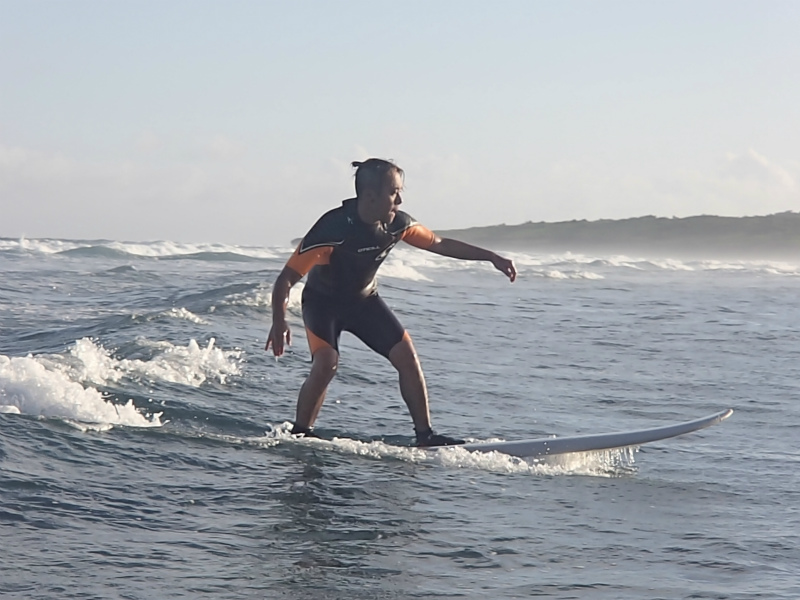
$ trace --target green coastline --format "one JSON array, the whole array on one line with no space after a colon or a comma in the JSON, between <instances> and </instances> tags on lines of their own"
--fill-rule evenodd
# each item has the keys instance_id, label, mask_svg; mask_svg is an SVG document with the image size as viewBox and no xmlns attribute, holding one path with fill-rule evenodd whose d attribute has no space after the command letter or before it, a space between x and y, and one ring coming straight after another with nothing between
<instances>
[{"instance_id":1,"label":"green coastline","mask_svg":"<svg viewBox=\"0 0 800 600\"><path fill-rule=\"evenodd\" d=\"M437 234L497 249L549 252L560 252L608 254L636 254L644 257L714 259L755 259L800 260L800 212L785 212L763 216L727 217L704 215L681 218L668 218L649 216L616 220L578 220L558 222L529 222L518 225L498 225L452 230L437 230Z\"/></svg>"}]
</instances>

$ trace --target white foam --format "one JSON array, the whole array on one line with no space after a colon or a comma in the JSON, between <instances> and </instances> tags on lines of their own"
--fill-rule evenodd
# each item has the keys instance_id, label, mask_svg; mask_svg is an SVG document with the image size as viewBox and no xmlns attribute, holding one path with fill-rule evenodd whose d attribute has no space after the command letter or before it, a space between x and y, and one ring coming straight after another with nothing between
<instances>
[{"instance_id":1,"label":"white foam","mask_svg":"<svg viewBox=\"0 0 800 600\"><path fill-rule=\"evenodd\" d=\"M261 286L255 290L231 295L219 303L221 306L242 306L259 309L267 310L271 308L272 283ZM302 302L301 302L304 286L304 282L299 282L291 288L287 308L299 315L301 310Z\"/></svg>"},{"instance_id":2,"label":"white foam","mask_svg":"<svg viewBox=\"0 0 800 600\"><path fill-rule=\"evenodd\" d=\"M485 261L475 261L457 260L422 251L417 249L399 248L386 260L379 273L381 277L386 276L409 280L432 281L426 274L436 271L471 272L492 270L493 266ZM515 252L504 252L503 255L513 260L521 274L556 279L580 279L595 280L604 279L603 275L586 268L597 264L597 259L568 253L564 255L538 255Z\"/></svg>"},{"instance_id":3,"label":"white foam","mask_svg":"<svg viewBox=\"0 0 800 600\"><path fill-rule=\"evenodd\" d=\"M566 272L559 270L552 269L554 270L548 270L538 273L543 277L551 279L576 279L599 280L605 279L605 276L587 271Z\"/></svg>"},{"instance_id":4,"label":"white foam","mask_svg":"<svg viewBox=\"0 0 800 600\"><path fill-rule=\"evenodd\" d=\"M402 258L390 256L381 267L380 272L380 277L386 277L414 281L430 281L432 280L424 275Z\"/></svg>"},{"instance_id":5,"label":"white foam","mask_svg":"<svg viewBox=\"0 0 800 600\"><path fill-rule=\"evenodd\" d=\"M169 310L159 314L158 316L166 316L166 317L189 321L196 324L205 325L209 323L184 307L180 308L172 308Z\"/></svg>"},{"instance_id":6,"label":"white foam","mask_svg":"<svg viewBox=\"0 0 800 600\"><path fill-rule=\"evenodd\" d=\"M165 341L154 342L143 338L137 339L138 343L153 350L154 354L150 360L144 361L136 359L115 359L109 350L87 338L82 338L69 351L69 359L63 362L63 369L75 380L104 384L117 382L123 378L140 379L152 382L161 381L198 387L208 380L217 380L224 385L228 377L241 374L240 361L242 352L238 350L224 350L215 347L215 338L210 339L205 347L200 347L196 341L192 340L185 346L177 346Z\"/></svg>"},{"instance_id":7,"label":"white foam","mask_svg":"<svg viewBox=\"0 0 800 600\"><path fill-rule=\"evenodd\" d=\"M757 260L683 260L670 258L654 259L624 255L591 255L568 252L555 254L516 251L501 253L514 260L523 276L528 267L548 272L560 279L602 279L603 275L595 272L599 269L686 271L718 271L747 272L776 276L800 276L800 264L780 261ZM80 248L107 248L137 256L153 258L179 257L203 253L233 254L260 259L286 258L292 249L281 247L257 247L210 243L183 243L168 241L140 242L53 240L55 239L28 239L23 237L18 240L0 240L0 250L21 250L34 253L53 254ZM454 260L417 249L400 246L393 251L380 271L382 276L417 281L431 281L426 273L438 270L463 271L491 268L488 263L482 262ZM556 272L561 272L565 277L560 277Z\"/></svg>"},{"instance_id":8,"label":"white foam","mask_svg":"<svg viewBox=\"0 0 800 600\"><path fill-rule=\"evenodd\" d=\"M664 270L673 271L696 271L695 267L682 261L673 259L666 259L662 260L654 260L646 261L650 264Z\"/></svg>"},{"instance_id":9,"label":"white foam","mask_svg":"<svg viewBox=\"0 0 800 600\"><path fill-rule=\"evenodd\" d=\"M71 422L140 427L161 426L160 414L146 415L139 411L130 399L126 404L120 405L110 402L96 389L84 386L71 379L62 371L49 368L40 360L32 356L11 358L0 355L0 412L7 413L63 418Z\"/></svg>"},{"instance_id":10,"label":"white foam","mask_svg":"<svg viewBox=\"0 0 800 600\"><path fill-rule=\"evenodd\" d=\"M398 246L389 256L381 268L380 274L385 275L387 270L396 269L399 275L405 273L413 277L426 277L418 270L471 270L477 268L486 268L482 262L458 260L414 248Z\"/></svg>"},{"instance_id":11,"label":"white foam","mask_svg":"<svg viewBox=\"0 0 800 600\"><path fill-rule=\"evenodd\" d=\"M709 260L696 262L698 270L713 271L746 272L769 275L788 276L796 276L800 275L800 266L782 261L719 261Z\"/></svg>"},{"instance_id":12,"label":"white foam","mask_svg":"<svg viewBox=\"0 0 800 600\"><path fill-rule=\"evenodd\" d=\"M263 447L272 447L282 443L295 443L338 453L381 460L387 458L408 462L429 464L458 469L469 469L503 473L527 474L541 476L566 475L581 475L609 477L631 472L633 468L635 449L628 448L579 453L573 453L536 459L524 459L495 452L486 453L469 451L457 446L432 450L413 447L396 446L379 441L364 442L345 438L326 440L311 438L299 438L290 434L291 424L287 422L271 428L264 437L247 440Z\"/></svg>"},{"instance_id":13,"label":"white foam","mask_svg":"<svg viewBox=\"0 0 800 600\"><path fill-rule=\"evenodd\" d=\"M60 240L40 239L36 239L30 240L22 236L19 240L0 240L0 251L15 250L26 251L43 254L56 254L62 252L79 248L85 245L78 242Z\"/></svg>"},{"instance_id":14,"label":"white foam","mask_svg":"<svg viewBox=\"0 0 800 600\"><path fill-rule=\"evenodd\" d=\"M800 276L800 264L781 261L759 260L685 260L669 258L657 259L649 259L624 255L587 255L568 252L560 254L544 253L508 252L502 254L513 260L523 275L530 269L537 273L553 271L557 278L571 278L600 279L605 277L596 270L611 271L615 270L638 271L658 270L663 271L724 271L784 276ZM468 268L469 263L462 261L442 262L439 267L458 269ZM562 272L566 277L559 277L556 272ZM409 260L410 264L417 264Z\"/></svg>"},{"instance_id":15,"label":"white foam","mask_svg":"<svg viewBox=\"0 0 800 600\"><path fill-rule=\"evenodd\" d=\"M54 254L66 251L87 248L106 248L140 257L161 258L187 256L202 253L229 253L252 258L265 259L273 259L285 253L283 248L256 247L232 245L216 243L182 243L167 241L142 242L98 241L84 241L41 239L28 239L23 237L18 240L0 240L0 251L7 250L21 250L35 253L48 254Z\"/></svg>"},{"instance_id":16,"label":"white foam","mask_svg":"<svg viewBox=\"0 0 800 600\"><path fill-rule=\"evenodd\" d=\"M221 244L217 243L182 243L167 241L161 241L140 243L128 242L119 242L113 241L101 245L109 248L137 256L159 258L187 256L202 253L230 253L253 258L266 259L276 258L278 254L275 249ZM85 247L91 247L96 244L92 244Z\"/></svg>"}]
</instances>

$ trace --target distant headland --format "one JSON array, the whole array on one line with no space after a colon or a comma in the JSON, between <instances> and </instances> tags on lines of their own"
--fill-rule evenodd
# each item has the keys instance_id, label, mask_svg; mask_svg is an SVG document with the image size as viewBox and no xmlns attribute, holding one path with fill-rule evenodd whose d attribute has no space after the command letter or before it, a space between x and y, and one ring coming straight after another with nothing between
<instances>
[{"instance_id":1,"label":"distant headland","mask_svg":"<svg viewBox=\"0 0 800 600\"><path fill-rule=\"evenodd\" d=\"M438 234L476 244L501 249L552 252L636 254L646 257L795 260L800 259L800 212L784 212L765 216L725 217L704 215L682 218L666 218L650 216L617 220L546 222L530 222L518 225L500 225L454 230L437 230Z\"/></svg>"}]
</instances>

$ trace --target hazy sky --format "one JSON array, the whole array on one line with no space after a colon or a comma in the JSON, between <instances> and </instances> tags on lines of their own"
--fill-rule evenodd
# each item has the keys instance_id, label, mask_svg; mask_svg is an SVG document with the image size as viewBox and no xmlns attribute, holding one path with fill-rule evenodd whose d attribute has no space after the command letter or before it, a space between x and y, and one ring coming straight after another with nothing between
<instances>
[{"instance_id":1,"label":"hazy sky","mask_svg":"<svg viewBox=\"0 0 800 600\"><path fill-rule=\"evenodd\" d=\"M227 242L258 245L283 244L305 232L321 213L353 194L350 161L375 156L395 159L406 171L405 210L429 227L439 229L493 224L641 216L750 215L800 209L800 2L662 1L351 1L0 0L0 236Z\"/></svg>"}]
</instances>

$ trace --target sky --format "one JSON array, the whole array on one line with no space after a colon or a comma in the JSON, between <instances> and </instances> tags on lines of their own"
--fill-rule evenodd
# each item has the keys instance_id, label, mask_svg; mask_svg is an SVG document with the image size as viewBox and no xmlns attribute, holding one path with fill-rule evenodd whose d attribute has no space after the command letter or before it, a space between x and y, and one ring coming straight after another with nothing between
<instances>
[{"instance_id":1,"label":"sky","mask_svg":"<svg viewBox=\"0 0 800 600\"><path fill-rule=\"evenodd\" d=\"M406 171L404 209L433 230L545 221L618 219L648 215L682 217L703 214L746 217L800 209L800 1L692 1L380 0L209 1L205 0L0 0L0 237L213 242L252 245L283 245L305 233L320 215L354 194L351 161L375 156L394 160Z\"/></svg>"}]
</instances>

